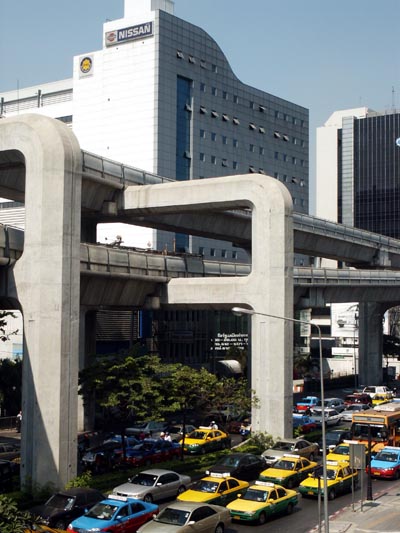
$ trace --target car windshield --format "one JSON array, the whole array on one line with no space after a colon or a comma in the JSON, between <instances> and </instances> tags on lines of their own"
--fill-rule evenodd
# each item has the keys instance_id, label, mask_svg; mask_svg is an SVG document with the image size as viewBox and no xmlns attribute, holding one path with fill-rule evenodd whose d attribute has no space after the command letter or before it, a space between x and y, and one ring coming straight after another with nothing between
<instances>
[{"instance_id":1,"label":"car windshield","mask_svg":"<svg viewBox=\"0 0 400 533\"><path fill-rule=\"evenodd\" d=\"M337 474L337 470L328 468L327 471L327 478L331 480L334 480L336 478Z\"/></svg>"},{"instance_id":2,"label":"car windshield","mask_svg":"<svg viewBox=\"0 0 400 533\"><path fill-rule=\"evenodd\" d=\"M333 451L334 454L343 455L349 455L349 447L347 446L337 446Z\"/></svg>"},{"instance_id":3,"label":"car windshield","mask_svg":"<svg viewBox=\"0 0 400 533\"><path fill-rule=\"evenodd\" d=\"M376 462L377 461L396 462L399 460L399 454L397 453L393 453L384 451L380 451L375 457Z\"/></svg>"},{"instance_id":4,"label":"car windshield","mask_svg":"<svg viewBox=\"0 0 400 533\"><path fill-rule=\"evenodd\" d=\"M273 446L273 450L292 451L294 447L294 444L289 442L279 441Z\"/></svg>"},{"instance_id":5,"label":"car windshield","mask_svg":"<svg viewBox=\"0 0 400 533\"><path fill-rule=\"evenodd\" d=\"M167 507L162 511L160 513L154 520L161 523L182 526L186 524L190 516L190 512L183 510L171 508Z\"/></svg>"},{"instance_id":6,"label":"car windshield","mask_svg":"<svg viewBox=\"0 0 400 533\"><path fill-rule=\"evenodd\" d=\"M73 507L75 499L76 498L61 494L56 493L58 494L53 495L46 503L46 505L54 508L66 510L70 510Z\"/></svg>"},{"instance_id":7,"label":"car windshield","mask_svg":"<svg viewBox=\"0 0 400 533\"><path fill-rule=\"evenodd\" d=\"M239 457L229 456L229 455L220 459L217 463L218 465L229 466L237 467L239 464L240 459Z\"/></svg>"},{"instance_id":8,"label":"car windshield","mask_svg":"<svg viewBox=\"0 0 400 533\"><path fill-rule=\"evenodd\" d=\"M136 485L149 486L154 486L158 477L159 476L142 473L135 476L131 479L130 478L129 482Z\"/></svg>"},{"instance_id":9,"label":"car windshield","mask_svg":"<svg viewBox=\"0 0 400 533\"><path fill-rule=\"evenodd\" d=\"M111 520L113 516L118 509L118 506L106 503L100 502L90 509L85 515L87 517L102 520Z\"/></svg>"},{"instance_id":10,"label":"car windshield","mask_svg":"<svg viewBox=\"0 0 400 533\"><path fill-rule=\"evenodd\" d=\"M273 467L274 469L289 470L294 470L295 466L295 462L290 460L285 460L287 459L283 460L280 460L275 463Z\"/></svg>"},{"instance_id":11,"label":"car windshield","mask_svg":"<svg viewBox=\"0 0 400 533\"><path fill-rule=\"evenodd\" d=\"M193 489L194 490L202 492L212 493L216 493L219 486L219 483L210 481L202 480L201 480L194 484Z\"/></svg>"},{"instance_id":12,"label":"car windshield","mask_svg":"<svg viewBox=\"0 0 400 533\"><path fill-rule=\"evenodd\" d=\"M243 495L243 500L255 501L258 502L266 502L268 498L269 494L269 492L268 491L264 491L252 489L248 489L244 496Z\"/></svg>"},{"instance_id":13,"label":"car windshield","mask_svg":"<svg viewBox=\"0 0 400 533\"><path fill-rule=\"evenodd\" d=\"M197 431L194 431L188 435L189 438L196 439L204 440L206 438L207 434L207 432L203 431L195 430Z\"/></svg>"}]
</instances>

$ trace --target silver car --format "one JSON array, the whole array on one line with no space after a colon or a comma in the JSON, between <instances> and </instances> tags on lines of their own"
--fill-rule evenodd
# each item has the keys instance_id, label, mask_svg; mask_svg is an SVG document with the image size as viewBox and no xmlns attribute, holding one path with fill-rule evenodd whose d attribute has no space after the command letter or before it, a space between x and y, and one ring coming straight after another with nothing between
<instances>
[{"instance_id":1,"label":"silver car","mask_svg":"<svg viewBox=\"0 0 400 533\"><path fill-rule=\"evenodd\" d=\"M215 533L223 533L230 525L231 520L229 510L224 507L210 504L191 502L174 502L165 508L149 522L139 528L137 533L206 533L210 532Z\"/></svg>"},{"instance_id":2,"label":"silver car","mask_svg":"<svg viewBox=\"0 0 400 533\"><path fill-rule=\"evenodd\" d=\"M174 498L186 490L191 482L191 478L186 475L182 475L172 471L163 469L156 468L147 470L137 474L133 478L129 478L127 483L118 486L113 489L113 494L125 497L130 497L150 502L166 498Z\"/></svg>"}]
</instances>

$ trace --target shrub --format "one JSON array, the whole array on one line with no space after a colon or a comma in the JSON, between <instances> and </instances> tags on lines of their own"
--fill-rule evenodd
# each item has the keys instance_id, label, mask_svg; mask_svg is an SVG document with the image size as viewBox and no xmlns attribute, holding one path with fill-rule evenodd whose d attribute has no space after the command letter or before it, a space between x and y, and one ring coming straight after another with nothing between
<instances>
[{"instance_id":1,"label":"shrub","mask_svg":"<svg viewBox=\"0 0 400 533\"><path fill-rule=\"evenodd\" d=\"M0 529L1 533L24 533L26 529L30 529L33 525L34 520L28 511L23 511L19 510L16 502L12 499L4 495L0 495Z\"/></svg>"}]
</instances>

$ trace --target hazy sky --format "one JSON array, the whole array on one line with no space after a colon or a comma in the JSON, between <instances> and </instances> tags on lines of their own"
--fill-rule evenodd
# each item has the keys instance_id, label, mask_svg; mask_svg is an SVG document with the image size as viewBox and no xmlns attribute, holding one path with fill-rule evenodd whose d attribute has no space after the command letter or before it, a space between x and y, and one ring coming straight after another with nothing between
<instances>
[{"instance_id":1,"label":"hazy sky","mask_svg":"<svg viewBox=\"0 0 400 533\"><path fill-rule=\"evenodd\" d=\"M300 1L254 0L175 0L175 15L201 27L211 35L223 50L235 73L241 81L310 109L310 179L313 187L315 160L315 129L324 123L334 110L363 106L367 106L378 111L390 111L393 106L400 109L400 62L398 49L400 14L400 0L306 0ZM123 17L124 0L72 0L65 2L54 0L0 0L0 95L9 90L72 77L72 59L75 55L100 49L102 45L102 25L107 19L111 20Z\"/></svg>"}]
</instances>

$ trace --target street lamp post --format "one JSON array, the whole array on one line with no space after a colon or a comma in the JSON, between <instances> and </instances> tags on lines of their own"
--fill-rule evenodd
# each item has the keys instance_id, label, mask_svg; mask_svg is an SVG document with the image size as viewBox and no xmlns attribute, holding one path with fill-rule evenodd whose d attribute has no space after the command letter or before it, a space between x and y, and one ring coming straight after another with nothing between
<instances>
[{"instance_id":1,"label":"street lamp post","mask_svg":"<svg viewBox=\"0 0 400 533\"><path fill-rule=\"evenodd\" d=\"M232 312L237 315L241 315L245 314L250 315L258 315L287 321L295 323L306 324L317 328L319 340L319 353L320 375L320 392L322 409L321 410L322 437L323 459L323 476L324 498L324 529L325 533L329 533L329 519L328 508L327 485L326 445L326 436L324 400L324 384L323 369L322 346L322 336L320 326L314 322L302 320L260 312L250 309L239 307L232 307Z\"/></svg>"}]
</instances>

